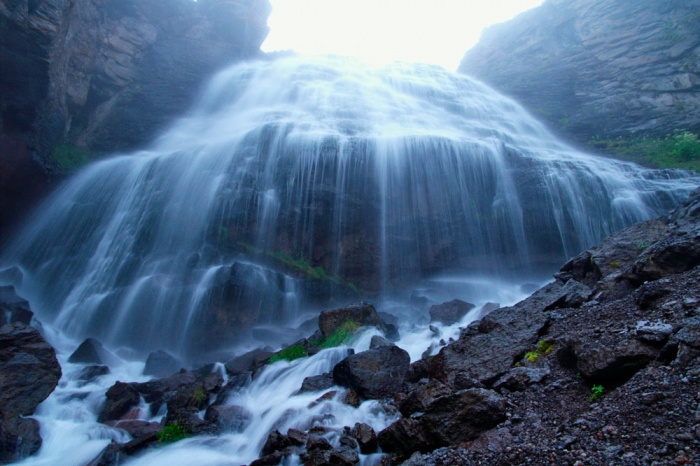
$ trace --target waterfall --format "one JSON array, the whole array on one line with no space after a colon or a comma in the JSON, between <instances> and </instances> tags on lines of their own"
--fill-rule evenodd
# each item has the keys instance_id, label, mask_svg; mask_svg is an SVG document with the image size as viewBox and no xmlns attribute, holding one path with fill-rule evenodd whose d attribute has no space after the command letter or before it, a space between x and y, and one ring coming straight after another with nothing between
<instances>
[{"instance_id":1,"label":"waterfall","mask_svg":"<svg viewBox=\"0 0 700 466\"><path fill-rule=\"evenodd\" d=\"M420 281L443 275L465 274L528 281L551 272L569 257L616 230L667 211L698 185L698 178L680 170L653 171L630 164L584 154L560 142L513 101L470 78L427 65L397 64L377 69L342 57L288 58L239 64L216 74L192 110L145 150L93 163L74 176L42 206L22 231L8 244L0 261L0 281L14 284L30 301L40 320L75 338L93 336L114 347L123 345L142 352L163 348L182 355L221 349L247 340L253 327L262 325L293 326L304 320L304 311L369 296L378 299L387 294L408 294Z\"/></svg>"}]
</instances>

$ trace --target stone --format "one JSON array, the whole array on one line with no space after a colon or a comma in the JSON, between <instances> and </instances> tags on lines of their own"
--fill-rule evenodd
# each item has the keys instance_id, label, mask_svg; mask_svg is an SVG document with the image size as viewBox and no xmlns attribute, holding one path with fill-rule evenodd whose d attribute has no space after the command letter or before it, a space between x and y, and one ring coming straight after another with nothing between
<instances>
[{"instance_id":1,"label":"stone","mask_svg":"<svg viewBox=\"0 0 700 466\"><path fill-rule=\"evenodd\" d=\"M107 424L113 427L126 431L135 439L149 436L153 434L156 434L162 430L163 426L159 423L142 420L138 420L130 419L132 420L127 420L108 422Z\"/></svg>"},{"instance_id":2,"label":"stone","mask_svg":"<svg viewBox=\"0 0 700 466\"><path fill-rule=\"evenodd\" d=\"M410 357L406 351L396 346L383 346L349 356L336 365L333 370L333 379L339 385L351 388L357 391L361 397L373 399L391 397L401 389L410 364Z\"/></svg>"},{"instance_id":3,"label":"stone","mask_svg":"<svg viewBox=\"0 0 700 466\"><path fill-rule=\"evenodd\" d=\"M34 454L38 451L42 444L40 433L39 423L34 419L21 417L14 415L3 415L0 424L0 464L7 464L16 462ZM3 411L8 407L3 406Z\"/></svg>"},{"instance_id":4,"label":"stone","mask_svg":"<svg viewBox=\"0 0 700 466\"><path fill-rule=\"evenodd\" d=\"M146 361L143 373L145 375L151 375L160 378L168 377L178 372L182 366L181 362L172 355L162 350L158 350L150 353Z\"/></svg>"},{"instance_id":5,"label":"stone","mask_svg":"<svg viewBox=\"0 0 700 466\"><path fill-rule=\"evenodd\" d=\"M378 448L378 443L377 434L371 426L363 423L356 423L352 429L351 434L353 438L357 441L361 454L371 454L376 452Z\"/></svg>"},{"instance_id":6,"label":"stone","mask_svg":"<svg viewBox=\"0 0 700 466\"><path fill-rule=\"evenodd\" d=\"M390 346L394 345L394 344L382 336L376 335L371 338L370 343L370 349L373 349L382 346Z\"/></svg>"},{"instance_id":7,"label":"stone","mask_svg":"<svg viewBox=\"0 0 700 466\"><path fill-rule=\"evenodd\" d=\"M376 327L389 338L394 331L381 319L372 305L364 303L360 303L344 308L323 311L319 316L319 321L318 325L324 339L326 339L333 335L344 324L350 321L355 322L362 326Z\"/></svg>"},{"instance_id":8,"label":"stone","mask_svg":"<svg viewBox=\"0 0 700 466\"><path fill-rule=\"evenodd\" d=\"M258 348L236 357L225 364L226 371L230 375L236 375L247 372L253 372L262 367L267 363L267 361L274 353L266 349Z\"/></svg>"},{"instance_id":9,"label":"stone","mask_svg":"<svg viewBox=\"0 0 700 466\"><path fill-rule=\"evenodd\" d=\"M633 339L624 339L613 346L593 345L580 343L573 346L578 370L582 376L594 382L607 386L613 386L627 380L659 355L659 350Z\"/></svg>"},{"instance_id":10,"label":"stone","mask_svg":"<svg viewBox=\"0 0 700 466\"><path fill-rule=\"evenodd\" d=\"M99 365L109 365L114 363L117 359L114 355L107 351L99 341L93 338L86 338L71 355L68 360L69 362L73 363Z\"/></svg>"},{"instance_id":11,"label":"stone","mask_svg":"<svg viewBox=\"0 0 700 466\"><path fill-rule=\"evenodd\" d=\"M432 442L428 437L420 421L412 418L403 418L393 423L378 434L378 443L383 452L399 454L403 456L407 456L416 451L425 452L432 450Z\"/></svg>"},{"instance_id":12,"label":"stone","mask_svg":"<svg viewBox=\"0 0 700 466\"><path fill-rule=\"evenodd\" d=\"M660 321L638 321L635 329L636 337L642 342L650 344L662 345L666 343L673 331L673 326Z\"/></svg>"},{"instance_id":13,"label":"stone","mask_svg":"<svg viewBox=\"0 0 700 466\"><path fill-rule=\"evenodd\" d=\"M303 380L302 385L299 391L301 393L312 391L317 391L326 390L334 386L335 384L332 373L327 373L319 375L307 377Z\"/></svg>"},{"instance_id":14,"label":"stone","mask_svg":"<svg viewBox=\"0 0 700 466\"><path fill-rule=\"evenodd\" d=\"M430 318L430 322L439 322L445 325L451 325L459 321L470 311L475 308L475 305L455 298L454 300L440 304L431 306L429 310Z\"/></svg>"},{"instance_id":15,"label":"stone","mask_svg":"<svg viewBox=\"0 0 700 466\"><path fill-rule=\"evenodd\" d=\"M269 434L264 445L263 446L260 454L262 458L263 457L272 454L276 452L281 452L292 446L293 446L293 441L289 439L286 435L281 434L279 431L275 430Z\"/></svg>"},{"instance_id":16,"label":"stone","mask_svg":"<svg viewBox=\"0 0 700 466\"><path fill-rule=\"evenodd\" d=\"M520 391L525 390L530 385L543 382L550 373L550 369L546 368L516 367L511 370L494 383L493 388L497 390L504 388L511 391Z\"/></svg>"},{"instance_id":17,"label":"stone","mask_svg":"<svg viewBox=\"0 0 700 466\"><path fill-rule=\"evenodd\" d=\"M0 326L0 409L7 413L26 416L33 414L37 405L50 395L56 386L62 374L60 366L56 358L54 350L43 338L36 329L19 323Z\"/></svg>"},{"instance_id":18,"label":"stone","mask_svg":"<svg viewBox=\"0 0 700 466\"><path fill-rule=\"evenodd\" d=\"M139 393L133 385L117 381L106 393L106 401L98 417L98 422L114 421L118 420L132 409L138 406L141 398Z\"/></svg>"},{"instance_id":19,"label":"stone","mask_svg":"<svg viewBox=\"0 0 700 466\"><path fill-rule=\"evenodd\" d=\"M242 432L248 426L252 419L252 415L245 407L234 405L212 405L207 408L204 418L204 420L214 424L219 432L226 432L230 431L237 432Z\"/></svg>"}]
</instances>

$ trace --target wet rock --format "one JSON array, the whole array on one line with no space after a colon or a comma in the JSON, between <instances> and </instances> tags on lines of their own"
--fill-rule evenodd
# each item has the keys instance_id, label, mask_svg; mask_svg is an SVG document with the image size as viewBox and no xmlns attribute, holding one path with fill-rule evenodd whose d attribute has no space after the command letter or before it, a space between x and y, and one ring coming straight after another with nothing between
<instances>
[{"instance_id":1,"label":"wet rock","mask_svg":"<svg viewBox=\"0 0 700 466\"><path fill-rule=\"evenodd\" d=\"M455 298L454 300L440 304L431 306L429 310L430 318L430 322L439 322L445 325L451 325L459 321L470 311L475 308L475 305Z\"/></svg>"},{"instance_id":2,"label":"wet rock","mask_svg":"<svg viewBox=\"0 0 700 466\"><path fill-rule=\"evenodd\" d=\"M377 335L376 335L371 338L370 343L370 349L373 349L382 346L390 346L395 345L387 339L381 336Z\"/></svg>"},{"instance_id":3,"label":"wet rock","mask_svg":"<svg viewBox=\"0 0 700 466\"><path fill-rule=\"evenodd\" d=\"M378 434L378 443L382 451L407 456L416 451L426 452L432 450L432 442L428 437L420 421L416 419L408 418L402 418L392 424Z\"/></svg>"},{"instance_id":4,"label":"wet rock","mask_svg":"<svg viewBox=\"0 0 700 466\"><path fill-rule=\"evenodd\" d=\"M406 381L415 383L424 378L428 378L430 374L430 365L431 358L430 357L426 358L420 359L410 365L408 371L406 375Z\"/></svg>"},{"instance_id":5,"label":"wet rock","mask_svg":"<svg viewBox=\"0 0 700 466\"><path fill-rule=\"evenodd\" d=\"M123 445L113 441L106 447L90 462L85 466L117 466L122 462L125 456L123 449Z\"/></svg>"},{"instance_id":6,"label":"wet rock","mask_svg":"<svg viewBox=\"0 0 700 466\"><path fill-rule=\"evenodd\" d=\"M93 338L86 338L71 355L68 360L69 362L74 363L100 365L108 365L113 363L117 358L103 347L103 345L97 340Z\"/></svg>"},{"instance_id":7,"label":"wet rock","mask_svg":"<svg viewBox=\"0 0 700 466\"><path fill-rule=\"evenodd\" d=\"M291 453L288 452L276 452L263 456L257 459L250 463L250 466L276 466L280 465L283 460Z\"/></svg>"},{"instance_id":8,"label":"wet rock","mask_svg":"<svg viewBox=\"0 0 700 466\"><path fill-rule=\"evenodd\" d=\"M608 386L620 383L628 379L659 355L659 350L635 340L626 339L613 346L592 345L585 343L576 344L574 350L577 361L577 367L582 376L592 381Z\"/></svg>"},{"instance_id":9,"label":"wet rock","mask_svg":"<svg viewBox=\"0 0 700 466\"><path fill-rule=\"evenodd\" d=\"M438 398L452 394L453 390L436 380L430 380L424 383L419 383L410 389L409 393L399 400L397 407L404 417L409 417L413 414L423 412Z\"/></svg>"},{"instance_id":10,"label":"wet rock","mask_svg":"<svg viewBox=\"0 0 700 466\"><path fill-rule=\"evenodd\" d=\"M657 345L663 345L669 338L673 330L673 326L660 321L638 321L635 330L637 339L645 343Z\"/></svg>"},{"instance_id":11,"label":"wet rock","mask_svg":"<svg viewBox=\"0 0 700 466\"><path fill-rule=\"evenodd\" d=\"M265 365L267 361L274 353L266 349L261 349L259 348L246 353L235 358L225 364L226 371L230 375L236 375L247 372L254 372Z\"/></svg>"},{"instance_id":12,"label":"wet rock","mask_svg":"<svg viewBox=\"0 0 700 466\"><path fill-rule=\"evenodd\" d=\"M199 411L193 408L187 408L174 411L168 411L163 421L166 427L173 424L177 424L184 428L187 433L193 435L209 435L214 434L218 431L215 425L207 421L200 418Z\"/></svg>"},{"instance_id":13,"label":"wet rock","mask_svg":"<svg viewBox=\"0 0 700 466\"><path fill-rule=\"evenodd\" d=\"M351 432L352 437L357 441L361 454L371 454L376 452L378 448L378 441L376 433L372 427L363 423L356 423Z\"/></svg>"},{"instance_id":14,"label":"wet rock","mask_svg":"<svg viewBox=\"0 0 700 466\"><path fill-rule=\"evenodd\" d=\"M293 441L290 438L276 430L269 434L267 439L261 450L261 457L267 456L276 452L280 452L294 445Z\"/></svg>"},{"instance_id":15,"label":"wet rock","mask_svg":"<svg viewBox=\"0 0 700 466\"><path fill-rule=\"evenodd\" d=\"M172 355L162 350L158 350L150 353L146 361L143 373L145 375L151 375L160 378L168 377L178 372L182 366L181 362Z\"/></svg>"},{"instance_id":16,"label":"wet rock","mask_svg":"<svg viewBox=\"0 0 700 466\"><path fill-rule=\"evenodd\" d=\"M700 317L695 317L685 322L683 326L673 337L673 342L679 342L694 348L700 348Z\"/></svg>"},{"instance_id":17,"label":"wet rock","mask_svg":"<svg viewBox=\"0 0 700 466\"><path fill-rule=\"evenodd\" d=\"M334 386L335 384L332 373L327 373L319 375L307 377L303 380L302 385L299 391L301 393L312 391L319 391L328 389Z\"/></svg>"},{"instance_id":18,"label":"wet rock","mask_svg":"<svg viewBox=\"0 0 700 466\"><path fill-rule=\"evenodd\" d=\"M27 415L33 414L36 406L46 398L55 388L61 376L61 370L52 347L46 342L36 329L19 323L0 326L0 409L8 414Z\"/></svg>"},{"instance_id":19,"label":"wet rock","mask_svg":"<svg viewBox=\"0 0 700 466\"><path fill-rule=\"evenodd\" d=\"M215 425L219 432L225 432L229 431L240 432L246 428L252 419L251 413L245 407L234 405L213 405L208 407L204 417L204 420Z\"/></svg>"},{"instance_id":20,"label":"wet rock","mask_svg":"<svg viewBox=\"0 0 700 466\"><path fill-rule=\"evenodd\" d=\"M34 419L21 417L15 414L3 414L0 420L0 464L8 464L23 459L36 453L42 445L39 423ZM4 404L3 412L9 407Z\"/></svg>"},{"instance_id":21,"label":"wet rock","mask_svg":"<svg viewBox=\"0 0 700 466\"><path fill-rule=\"evenodd\" d=\"M144 421L145 420L122 420L124 421L108 422L107 424L113 427L126 431L135 439L146 437L156 434L161 431L163 427L160 423Z\"/></svg>"},{"instance_id":22,"label":"wet rock","mask_svg":"<svg viewBox=\"0 0 700 466\"><path fill-rule=\"evenodd\" d=\"M106 375L110 373L109 367L102 365L91 365L83 368L77 376L77 380L82 382L85 384L90 383L94 381L99 377Z\"/></svg>"},{"instance_id":23,"label":"wet rock","mask_svg":"<svg viewBox=\"0 0 700 466\"><path fill-rule=\"evenodd\" d=\"M383 398L392 396L400 390L409 367L410 357L406 351L395 346L383 346L349 356L336 365L333 370L333 379L339 385L355 389L359 395L365 398Z\"/></svg>"},{"instance_id":24,"label":"wet rock","mask_svg":"<svg viewBox=\"0 0 700 466\"><path fill-rule=\"evenodd\" d=\"M118 420L133 408L138 406L141 398L138 392L132 384L125 383L117 381L106 393L106 401L98 417L98 422L105 422Z\"/></svg>"},{"instance_id":25,"label":"wet rock","mask_svg":"<svg viewBox=\"0 0 700 466\"><path fill-rule=\"evenodd\" d=\"M308 440L309 436L308 434L299 430L295 429L289 429L287 433L287 437L293 445L298 446L305 445Z\"/></svg>"},{"instance_id":26,"label":"wet rock","mask_svg":"<svg viewBox=\"0 0 700 466\"><path fill-rule=\"evenodd\" d=\"M13 286L2 286L0 289L0 325L16 323L21 323L30 326L33 315L28 302L17 294Z\"/></svg>"},{"instance_id":27,"label":"wet rock","mask_svg":"<svg viewBox=\"0 0 700 466\"><path fill-rule=\"evenodd\" d=\"M361 303L345 308L323 311L319 317L319 328L324 338L329 338L348 321L357 322L360 326L366 326L375 327L382 331L388 338L397 337L395 328L393 329L380 318L373 306L365 303Z\"/></svg>"},{"instance_id":28,"label":"wet rock","mask_svg":"<svg viewBox=\"0 0 700 466\"><path fill-rule=\"evenodd\" d=\"M511 370L494 383L493 388L497 390L504 388L513 391L520 391L524 390L530 385L543 382L546 377L550 374L550 370L546 368L516 367Z\"/></svg>"},{"instance_id":29,"label":"wet rock","mask_svg":"<svg viewBox=\"0 0 700 466\"><path fill-rule=\"evenodd\" d=\"M475 439L480 433L492 428L506 419L506 404L504 399L494 391L476 388L461 391L449 396L436 399L426 410L421 419L421 423L435 446L444 446Z\"/></svg>"}]
</instances>

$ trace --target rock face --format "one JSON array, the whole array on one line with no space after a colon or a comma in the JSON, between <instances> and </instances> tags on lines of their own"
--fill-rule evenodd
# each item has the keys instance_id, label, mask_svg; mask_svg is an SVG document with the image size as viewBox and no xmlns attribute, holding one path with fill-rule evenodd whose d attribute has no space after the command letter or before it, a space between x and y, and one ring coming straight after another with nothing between
<instances>
[{"instance_id":1,"label":"rock face","mask_svg":"<svg viewBox=\"0 0 700 466\"><path fill-rule=\"evenodd\" d=\"M271 8L267 0L175 0L164 2L157 0L91 0L76 2L65 0L18 0L0 5L0 69L0 140L3 150L0 156L0 224L5 226L18 217L26 204L43 194L47 181L46 168L70 169L81 159L108 152L132 149L147 142L172 119L186 109L204 81L216 70L234 61L255 56L268 31L266 22Z\"/></svg>"},{"instance_id":2,"label":"rock face","mask_svg":"<svg viewBox=\"0 0 700 466\"><path fill-rule=\"evenodd\" d=\"M475 76L518 100L558 132L577 141L584 142L595 136L612 137L637 133L649 133L663 136L680 129L695 131L700 130L700 14L700 6L695 2L615 0L547 0L542 6L522 14L509 22L493 26L484 33L479 44L467 52L459 68L460 72Z\"/></svg>"},{"instance_id":3,"label":"rock face","mask_svg":"<svg viewBox=\"0 0 700 466\"><path fill-rule=\"evenodd\" d=\"M404 380L410 364L410 357L406 351L396 346L381 346L373 349L349 356L335 366L333 370L333 378L336 383L343 386L355 389L359 395L365 398L384 398L392 396L401 389Z\"/></svg>"},{"instance_id":4,"label":"rock face","mask_svg":"<svg viewBox=\"0 0 700 466\"><path fill-rule=\"evenodd\" d=\"M61 376L61 370L52 347L46 342L36 329L20 323L3 325L0 330L0 463L5 464L13 462L36 452L42 444L37 421L19 417L33 414L38 404L44 400L55 388Z\"/></svg>"}]
</instances>

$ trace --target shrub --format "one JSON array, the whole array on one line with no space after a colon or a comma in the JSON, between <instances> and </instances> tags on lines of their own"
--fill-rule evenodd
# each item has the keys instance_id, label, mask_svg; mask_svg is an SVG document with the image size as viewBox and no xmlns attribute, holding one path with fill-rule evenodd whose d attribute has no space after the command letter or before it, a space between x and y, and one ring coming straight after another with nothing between
<instances>
[{"instance_id":1,"label":"shrub","mask_svg":"<svg viewBox=\"0 0 700 466\"><path fill-rule=\"evenodd\" d=\"M596 402L602 399L604 395L605 391L605 388L601 385L594 385L591 389L591 395L589 399L590 402Z\"/></svg>"}]
</instances>

